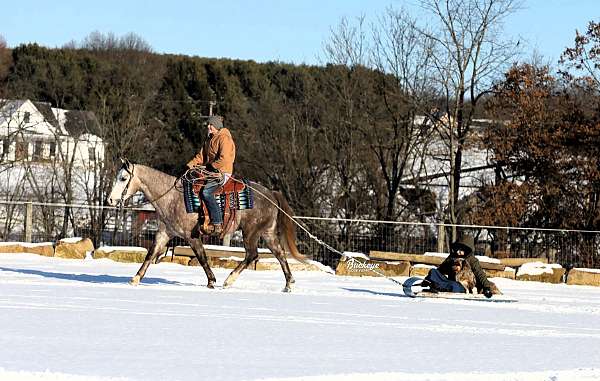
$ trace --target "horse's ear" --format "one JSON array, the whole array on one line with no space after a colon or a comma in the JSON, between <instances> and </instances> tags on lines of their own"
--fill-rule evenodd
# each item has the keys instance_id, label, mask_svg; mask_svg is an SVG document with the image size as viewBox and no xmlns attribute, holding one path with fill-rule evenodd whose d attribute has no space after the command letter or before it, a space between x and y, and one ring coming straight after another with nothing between
<instances>
[{"instance_id":1,"label":"horse's ear","mask_svg":"<svg viewBox=\"0 0 600 381\"><path fill-rule=\"evenodd\" d=\"M122 167L126 168L130 168L131 166L131 162L126 158L122 158L121 156L120 160L122 164Z\"/></svg>"}]
</instances>

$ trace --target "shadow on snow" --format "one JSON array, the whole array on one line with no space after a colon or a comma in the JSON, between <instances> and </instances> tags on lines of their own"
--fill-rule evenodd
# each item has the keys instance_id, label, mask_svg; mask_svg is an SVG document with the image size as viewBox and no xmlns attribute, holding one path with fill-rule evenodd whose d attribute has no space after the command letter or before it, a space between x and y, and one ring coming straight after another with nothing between
<instances>
[{"instance_id":1,"label":"shadow on snow","mask_svg":"<svg viewBox=\"0 0 600 381\"><path fill-rule=\"evenodd\" d=\"M4 271L24 274L41 276L47 278L51 278L82 282L99 284L106 283L112 283L119 284L128 283L132 277L118 276L113 276L104 274L100 275L78 274L60 273L26 269L17 269L2 267L0 267L0 271ZM171 281L161 278L145 277L141 284L161 285L159 284L176 285L195 286L194 284Z\"/></svg>"},{"instance_id":2,"label":"shadow on snow","mask_svg":"<svg viewBox=\"0 0 600 381\"><path fill-rule=\"evenodd\" d=\"M348 288L343 288L345 287L341 288L347 291L363 293L380 296L404 297L408 297L402 293L394 293L386 292L374 291L366 289Z\"/></svg>"}]
</instances>

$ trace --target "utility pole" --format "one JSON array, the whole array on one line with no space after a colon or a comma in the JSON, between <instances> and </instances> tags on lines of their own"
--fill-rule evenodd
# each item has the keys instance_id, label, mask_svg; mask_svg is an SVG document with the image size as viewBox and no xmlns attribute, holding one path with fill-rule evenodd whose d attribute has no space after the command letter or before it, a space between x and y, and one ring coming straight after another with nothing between
<instances>
[{"instance_id":1,"label":"utility pole","mask_svg":"<svg viewBox=\"0 0 600 381\"><path fill-rule=\"evenodd\" d=\"M209 101L209 116L213 116L213 105L214 107L216 105L216 101Z\"/></svg>"}]
</instances>

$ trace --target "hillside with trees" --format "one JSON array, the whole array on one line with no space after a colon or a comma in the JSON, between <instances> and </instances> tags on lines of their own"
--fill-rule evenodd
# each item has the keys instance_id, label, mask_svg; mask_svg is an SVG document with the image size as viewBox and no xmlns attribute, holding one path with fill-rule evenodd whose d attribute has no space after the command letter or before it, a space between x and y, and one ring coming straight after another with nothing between
<instances>
[{"instance_id":1,"label":"hillside with trees","mask_svg":"<svg viewBox=\"0 0 600 381\"><path fill-rule=\"evenodd\" d=\"M598 24L591 22L587 33L576 36L574 47L566 51L558 73L543 65L515 63L515 43L499 39L494 33L501 25L500 20L513 12L513 1L482 2L490 5L487 9L473 8L467 12L457 0L440 9L438 1L423 1L443 27L424 29L407 12L389 9L376 26L366 27L362 20L342 20L325 45L326 65L312 66L157 54L141 36L93 33L84 40L53 49L29 43L9 49L0 38L0 96L10 99L31 99L62 108L93 111L100 123L107 154L103 177L111 179L118 157L126 157L176 175L181 174L187 161L202 144L206 130L201 125L210 111L224 116L226 125L234 134L238 148L235 173L282 191L298 214L329 217L461 222L504 225L599 229L600 167L598 155L600 124L598 38ZM462 155L471 146L485 147L490 153L490 164L496 167L496 179L478 189L479 202L460 212ZM444 205L429 191L424 158L434 143L442 141L449 170L444 175L450 192ZM474 118L498 121L473 135Z\"/></svg>"}]
</instances>

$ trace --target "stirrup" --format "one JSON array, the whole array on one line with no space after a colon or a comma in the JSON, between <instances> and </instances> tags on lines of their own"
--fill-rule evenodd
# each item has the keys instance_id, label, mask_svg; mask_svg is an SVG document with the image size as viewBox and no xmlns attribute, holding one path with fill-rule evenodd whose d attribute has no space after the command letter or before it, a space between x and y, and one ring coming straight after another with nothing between
<instances>
[{"instance_id":1,"label":"stirrup","mask_svg":"<svg viewBox=\"0 0 600 381\"><path fill-rule=\"evenodd\" d=\"M202 226L201 229L202 233L206 235L220 235L223 231L223 224L210 224L206 226Z\"/></svg>"},{"instance_id":2,"label":"stirrup","mask_svg":"<svg viewBox=\"0 0 600 381\"><path fill-rule=\"evenodd\" d=\"M212 234L215 235L219 235L223 232L224 228L222 223L220 224L216 224L212 225Z\"/></svg>"}]
</instances>

